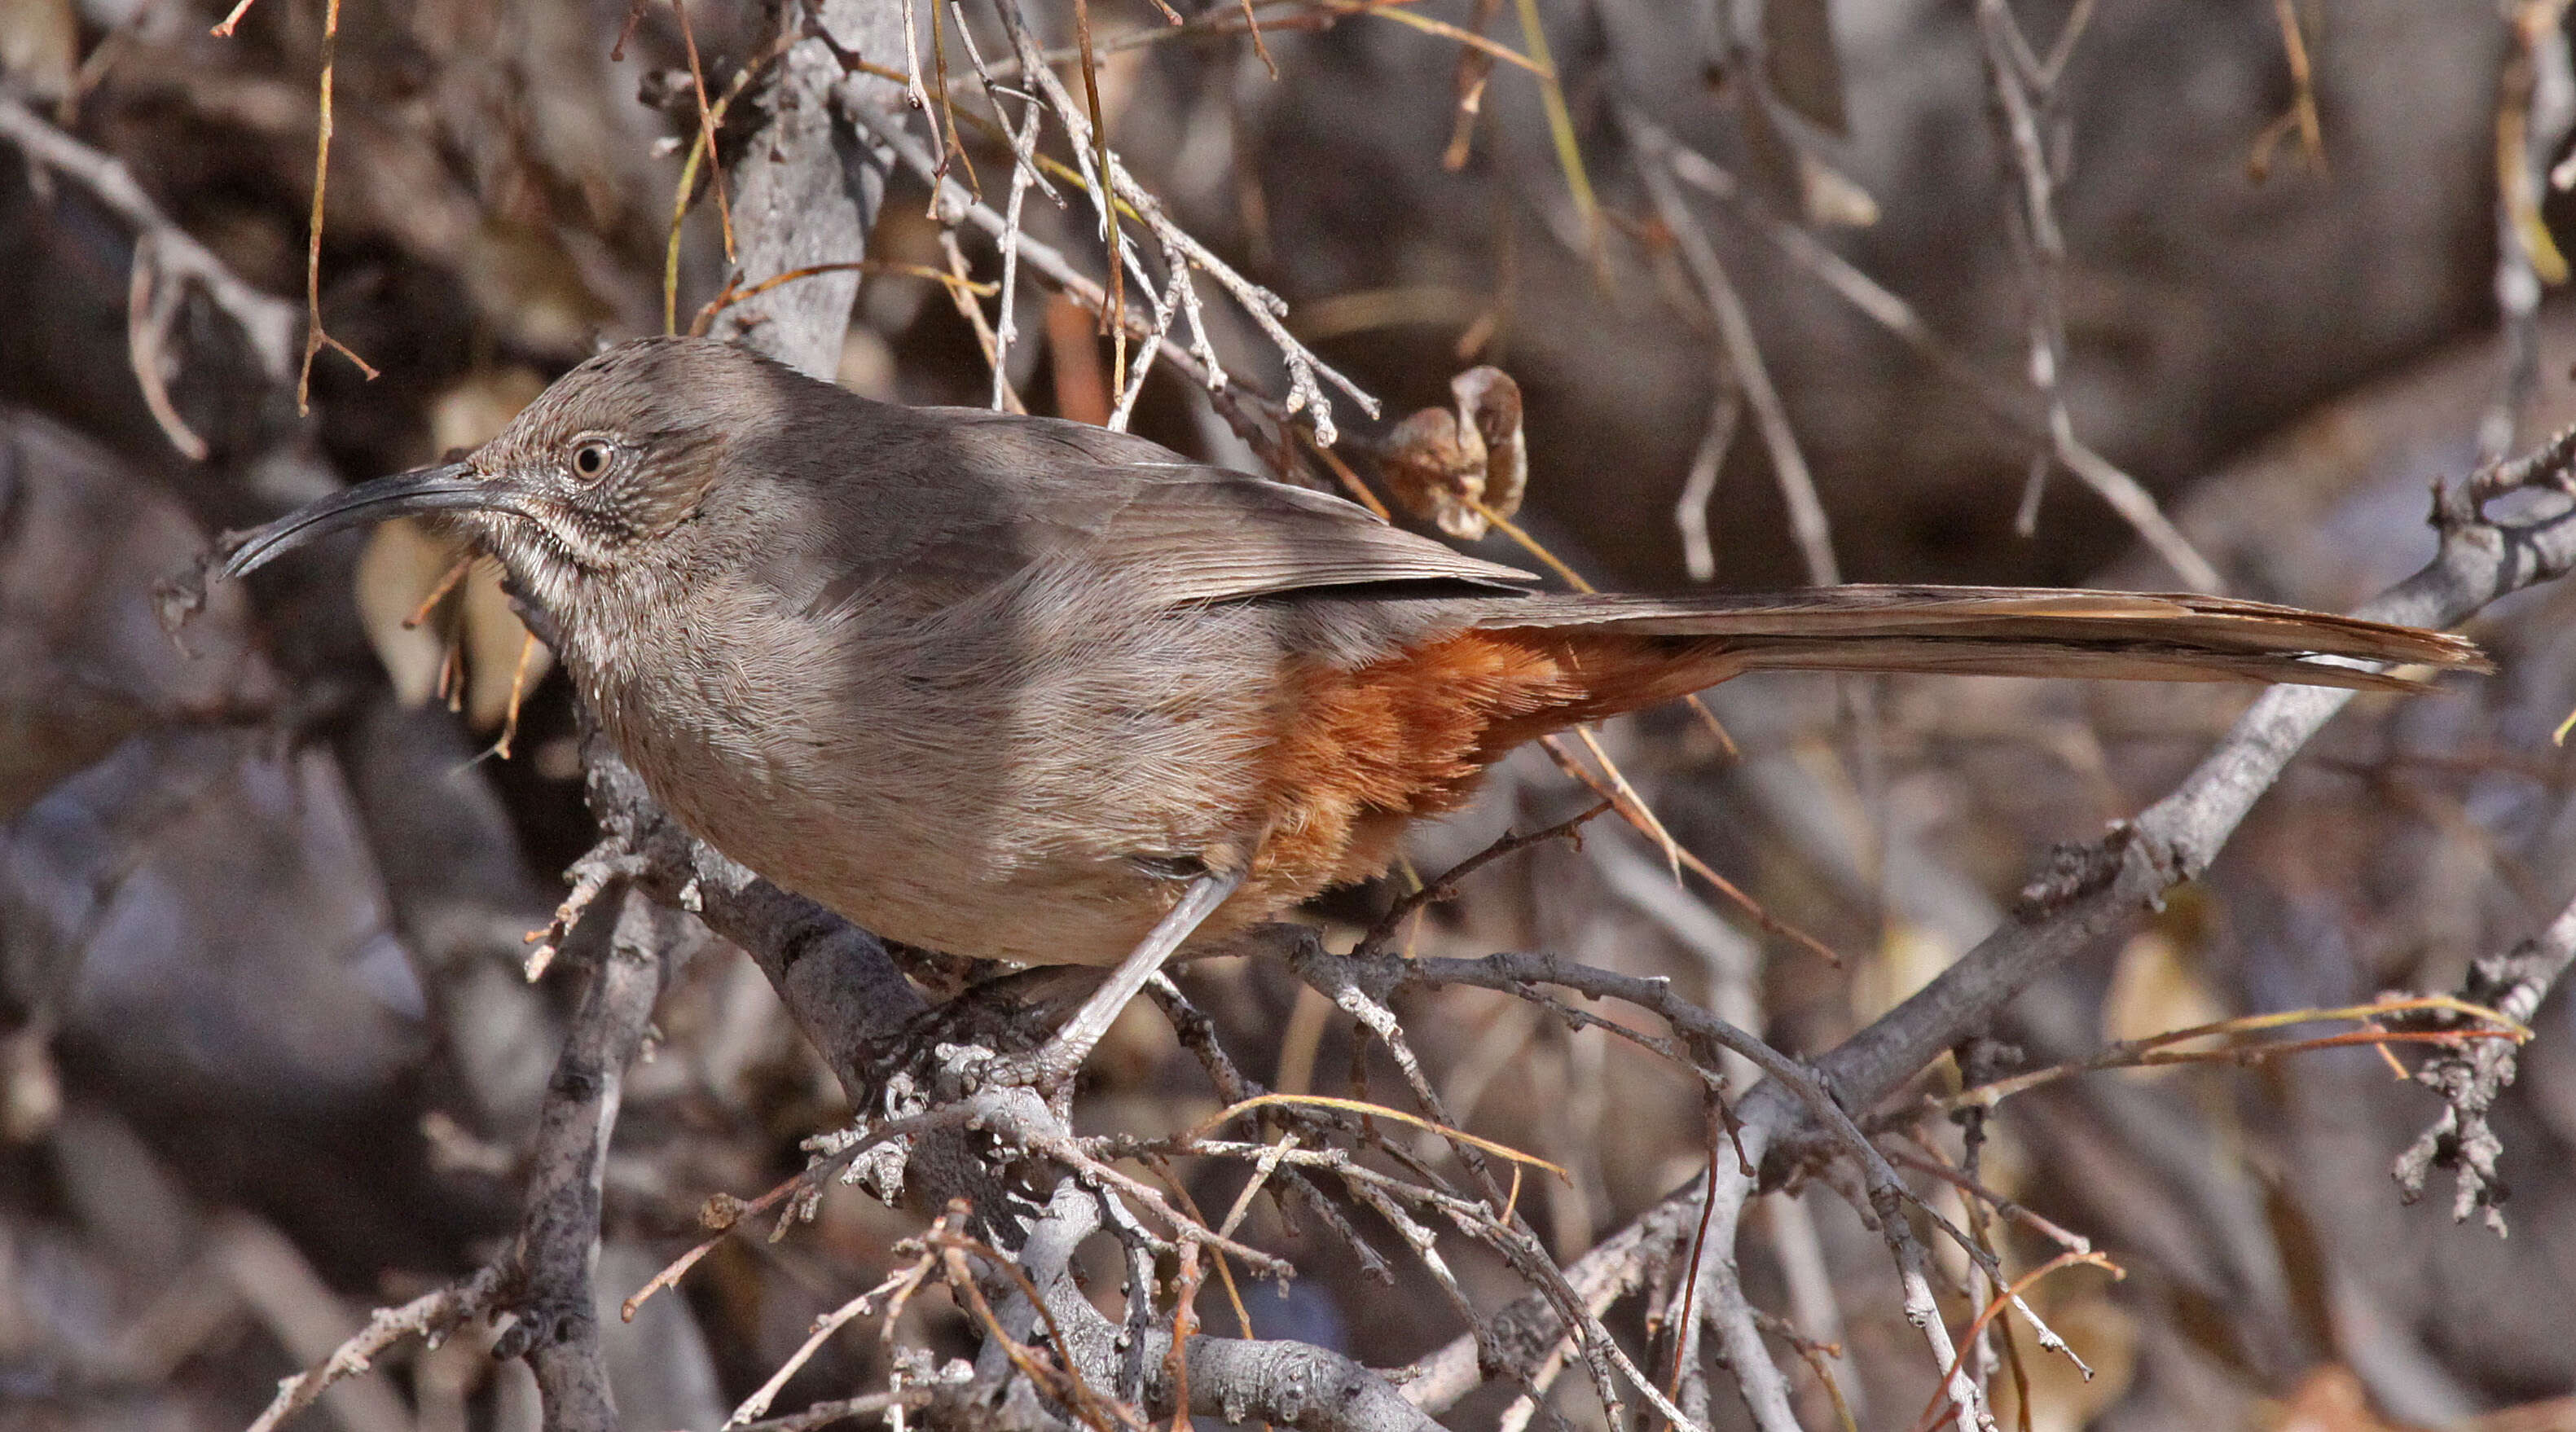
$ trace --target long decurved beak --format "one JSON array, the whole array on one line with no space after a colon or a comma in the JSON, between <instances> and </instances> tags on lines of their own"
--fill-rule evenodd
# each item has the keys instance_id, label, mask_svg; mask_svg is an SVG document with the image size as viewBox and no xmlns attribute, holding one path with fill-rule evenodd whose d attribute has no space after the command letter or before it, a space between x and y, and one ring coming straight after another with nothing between
<instances>
[{"instance_id":1,"label":"long decurved beak","mask_svg":"<svg viewBox=\"0 0 2576 1432\"><path fill-rule=\"evenodd\" d=\"M459 462L413 470L375 479L318 500L265 525L231 537L217 576L240 578L284 554L329 533L398 516L437 511L475 510L522 511L516 496L505 484L477 476L468 464Z\"/></svg>"}]
</instances>

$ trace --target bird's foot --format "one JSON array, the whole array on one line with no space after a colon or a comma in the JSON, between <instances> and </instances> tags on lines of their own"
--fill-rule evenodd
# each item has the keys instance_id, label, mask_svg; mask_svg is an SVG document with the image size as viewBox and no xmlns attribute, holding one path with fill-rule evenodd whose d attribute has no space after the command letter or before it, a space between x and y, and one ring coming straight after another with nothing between
<instances>
[{"instance_id":1,"label":"bird's foot","mask_svg":"<svg viewBox=\"0 0 2576 1432\"><path fill-rule=\"evenodd\" d=\"M1025 1053L998 1057L985 1067L981 1080L986 1086L1009 1085L1031 1088L1055 1102L1115 1020L1207 918L1240 886L1245 876L1238 870L1204 874L1192 880L1180 899L1104 982L1046 1044Z\"/></svg>"}]
</instances>

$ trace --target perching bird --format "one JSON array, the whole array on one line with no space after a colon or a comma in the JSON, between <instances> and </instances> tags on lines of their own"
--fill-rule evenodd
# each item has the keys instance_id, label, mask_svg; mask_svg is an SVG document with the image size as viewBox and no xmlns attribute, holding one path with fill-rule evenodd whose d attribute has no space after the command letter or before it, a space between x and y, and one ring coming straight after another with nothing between
<instances>
[{"instance_id":1,"label":"perching bird","mask_svg":"<svg viewBox=\"0 0 2576 1432\"><path fill-rule=\"evenodd\" d=\"M1116 963L1197 888L1172 942L1203 949L1330 886L1380 872L1410 820L1457 808L1501 755L1540 734L1675 698L1749 670L1781 668L2406 687L2415 683L2315 657L2480 669L2477 649L2448 635L2223 598L2041 589L1871 586L1679 597L1541 593L1534 578L1398 529L1341 499L1199 464L1140 438L1072 422L872 402L716 340L647 338L613 347L558 380L496 438L462 461L368 482L233 540L225 572L242 575L326 531L399 513L448 513L504 564L516 588L560 627L562 661L625 758L676 818L727 855L889 939L954 953L1037 963Z\"/></svg>"}]
</instances>

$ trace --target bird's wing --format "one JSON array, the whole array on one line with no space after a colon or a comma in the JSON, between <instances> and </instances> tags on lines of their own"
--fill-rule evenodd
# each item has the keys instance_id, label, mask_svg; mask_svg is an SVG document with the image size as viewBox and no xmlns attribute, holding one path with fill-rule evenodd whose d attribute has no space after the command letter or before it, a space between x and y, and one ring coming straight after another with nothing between
<instances>
[{"instance_id":1,"label":"bird's wing","mask_svg":"<svg viewBox=\"0 0 2576 1432\"><path fill-rule=\"evenodd\" d=\"M945 472L925 469L920 478L964 494L995 494L986 510L953 509L941 530L928 531L897 558L914 581L930 576L963 592L1051 567L1070 566L1128 585L1158 604L1187 605L1359 586L1419 590L1423 596L1528 592L1539 580L1528 572L1469 556L1391 525L1345 499L1196 463L1141 438L1074 423L932 409L944 420ZM978 480L978 469L1012 474L1007 483Z\"/></svg>"},{"instance_id":2,"label":"bird's wing","mask_svg":"<svg viewBox=\"0 0 2576 1432\"><path fill-rule=\"evenodd\" d=\"M1436 541L1405 531L1338 496L1202 466L1173 464L1159 467L1125 466L1128 500L1086 536L1088 559L1147 583L1174 602L1224 601L1321 588L1423 586L1454 592L1522 593L1538 582L1527 572L1460 553Z\"/></svg>"}]
</instances>

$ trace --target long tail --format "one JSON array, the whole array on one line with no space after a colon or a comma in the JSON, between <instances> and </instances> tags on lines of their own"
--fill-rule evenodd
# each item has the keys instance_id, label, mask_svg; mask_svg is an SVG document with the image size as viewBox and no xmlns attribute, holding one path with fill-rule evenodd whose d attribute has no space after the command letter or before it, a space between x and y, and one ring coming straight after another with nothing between
<instances>
[{"instance_id":1,"label":"long tail","mask_svg":"<svg viewBox=\"0 0 2576 1432\"><path fill-rule=\"evenodd\" d=\"M2283 682L2370 689L2423 690L2425 681L2398 668L2488 669L2475 645L2446 634L2224 598L2042 589L1849 586L1765 595L1692 598L1562 595L1490 598L1469 630L1444 635L1356 669L1317 664L1303 668L1279 751L1273 832L1256 875L1274 892L1296 895L1383 869L1406 820L1455 808L1468 797L1485 767L1517 744L1584 721L1642 708L1760 668L2158 680Z\"/></svg>"},{"instance_id":2,"label":"long tail","mask_svg":"<svg viewBox=\"0 0 2576 1432\"><path fill-rule=\"evenodd\" d=\"M1583 716L1605 715L1660 701L1750 670L1785 669L2176 681L2245 681L2419 691L2426 682L2397 668L2492 669L2473 642L2448 634L2229 598L2056 589L1852 585L1768 594L1676 598L1555 594L1496 602L1479 628L1518 644L1555 649L1586 674Z\"/></svg>"}]
</instances>

